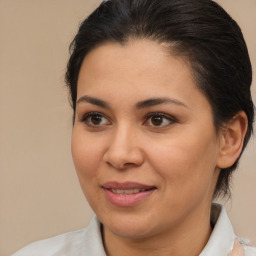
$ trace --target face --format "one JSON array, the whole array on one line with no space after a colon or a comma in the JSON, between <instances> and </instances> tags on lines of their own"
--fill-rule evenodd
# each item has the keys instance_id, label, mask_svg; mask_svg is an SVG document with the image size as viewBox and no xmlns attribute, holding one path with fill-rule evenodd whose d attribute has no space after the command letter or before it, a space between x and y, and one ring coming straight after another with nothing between
<instances>
[{"instance_id":1,"label":"face","mask_svg":"<svg viewBox=\"0 0 256 256\"><path fill-rule=\"evenodd\" d=\"M91 51L85 58L80 71L78 82L77 104L72 139L72 152L75 165L81 186L88 201L107 231L118 236L134 238L139 237L145 237L164 233L184 225L188 226L200 217L202 213L209 212L213 193L218 174L217 162L220 148L218 139L213 122L213 118L210 104L195 85L190 67L185 60L172 56L159 43L143 40L129 42L124 46L114 43L107 43Z\"/></svg>"}]
</instances>

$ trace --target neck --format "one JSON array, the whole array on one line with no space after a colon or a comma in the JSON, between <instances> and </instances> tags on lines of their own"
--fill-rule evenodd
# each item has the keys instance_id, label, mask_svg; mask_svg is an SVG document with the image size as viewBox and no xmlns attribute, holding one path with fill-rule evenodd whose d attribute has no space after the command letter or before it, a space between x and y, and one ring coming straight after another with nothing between
<instances>
[{"instance_id":1,"label":"neck","mask_svg":"<svg viewBox=\"0 0 256 256\"><path fill-rule=\"evenodd\" d=\"M210 236L212 231L210 223L210 211L207 211L198 213L198 212L182 223L168 231L139 239L128 238L119 236L113 233L107 228L103 226L103 239L106 252L108 256L128 256L132 255L135 256L139 255L156 256L170 255L181 256L198 256L205 246Z\"/></svg>"}]
</instances>

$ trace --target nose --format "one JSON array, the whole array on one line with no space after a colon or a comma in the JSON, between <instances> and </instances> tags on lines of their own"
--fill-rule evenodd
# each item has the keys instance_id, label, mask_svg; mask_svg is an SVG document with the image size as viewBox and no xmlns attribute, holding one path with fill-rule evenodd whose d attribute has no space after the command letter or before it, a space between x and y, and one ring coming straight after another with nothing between
<instances>
[{"instance_id":1,"label":"nose","mask_svg":"<svg viewBox=\"0 0 256 256\"><path fill-rule=\"evenodd\" d=\"M128 128L121 127L115 131L112 135L109 140L109 145L105 152L103 157L103 161L114 168L120 170L125 169L128 167L137 167L141 165L144 161L144 155L141 149L135 132Z\"/></svg>"}]
</instances>

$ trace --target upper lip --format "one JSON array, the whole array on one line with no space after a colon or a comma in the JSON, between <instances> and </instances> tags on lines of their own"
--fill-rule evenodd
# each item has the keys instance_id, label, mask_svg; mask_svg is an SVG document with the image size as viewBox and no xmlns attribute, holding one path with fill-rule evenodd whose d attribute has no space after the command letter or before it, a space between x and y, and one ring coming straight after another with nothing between
<instances>
[{"instance_id":1,"label":"upper lip","mask_svg":"<svg viewBox=\"0 0 256 256\"><path fill-rule=\"evenodd\" d=\"M103 188L108 189L128 190L133 189L145 189L145 190L157 188L154 186L152 186L139 183L135 182L122 182L110 181L112 182L107 182L102 185Z\"/></svg>"}]
</instances>

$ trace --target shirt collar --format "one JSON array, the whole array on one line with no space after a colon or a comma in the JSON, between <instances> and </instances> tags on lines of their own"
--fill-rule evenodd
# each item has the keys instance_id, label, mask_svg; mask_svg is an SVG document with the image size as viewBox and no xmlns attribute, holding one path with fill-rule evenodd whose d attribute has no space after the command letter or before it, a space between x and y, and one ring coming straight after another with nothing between
<instances>
[{"instance_id":1,"label":"shirt collar","mask_svg":"<svg viewBox=\"0 0 256 256\"><path fill-rule=\"evenodd\" d=\"M106 256L106 255L103 244L101 233L101 224L96 216L93 216L93 217L89 225L86 230L85 235L84 250L83 250L86 254L84 255L89 255Z\"/></svg>"},{"instance_id":2,"label":"shirt collar","mask_svg":"<svg viewBox=\"0 0 256 256\"><path fill-rule=\"evenodd\" d=\"M225 209L222 205L216 204L212 204L211 217L211 221L214 225L214 229L213 230L209 240L205 247L199 256L208 256L225 255L229 255L231 252L233 247L234 241L236 237L231 223L229 219Z\"/></svg>"}]
</instances>

